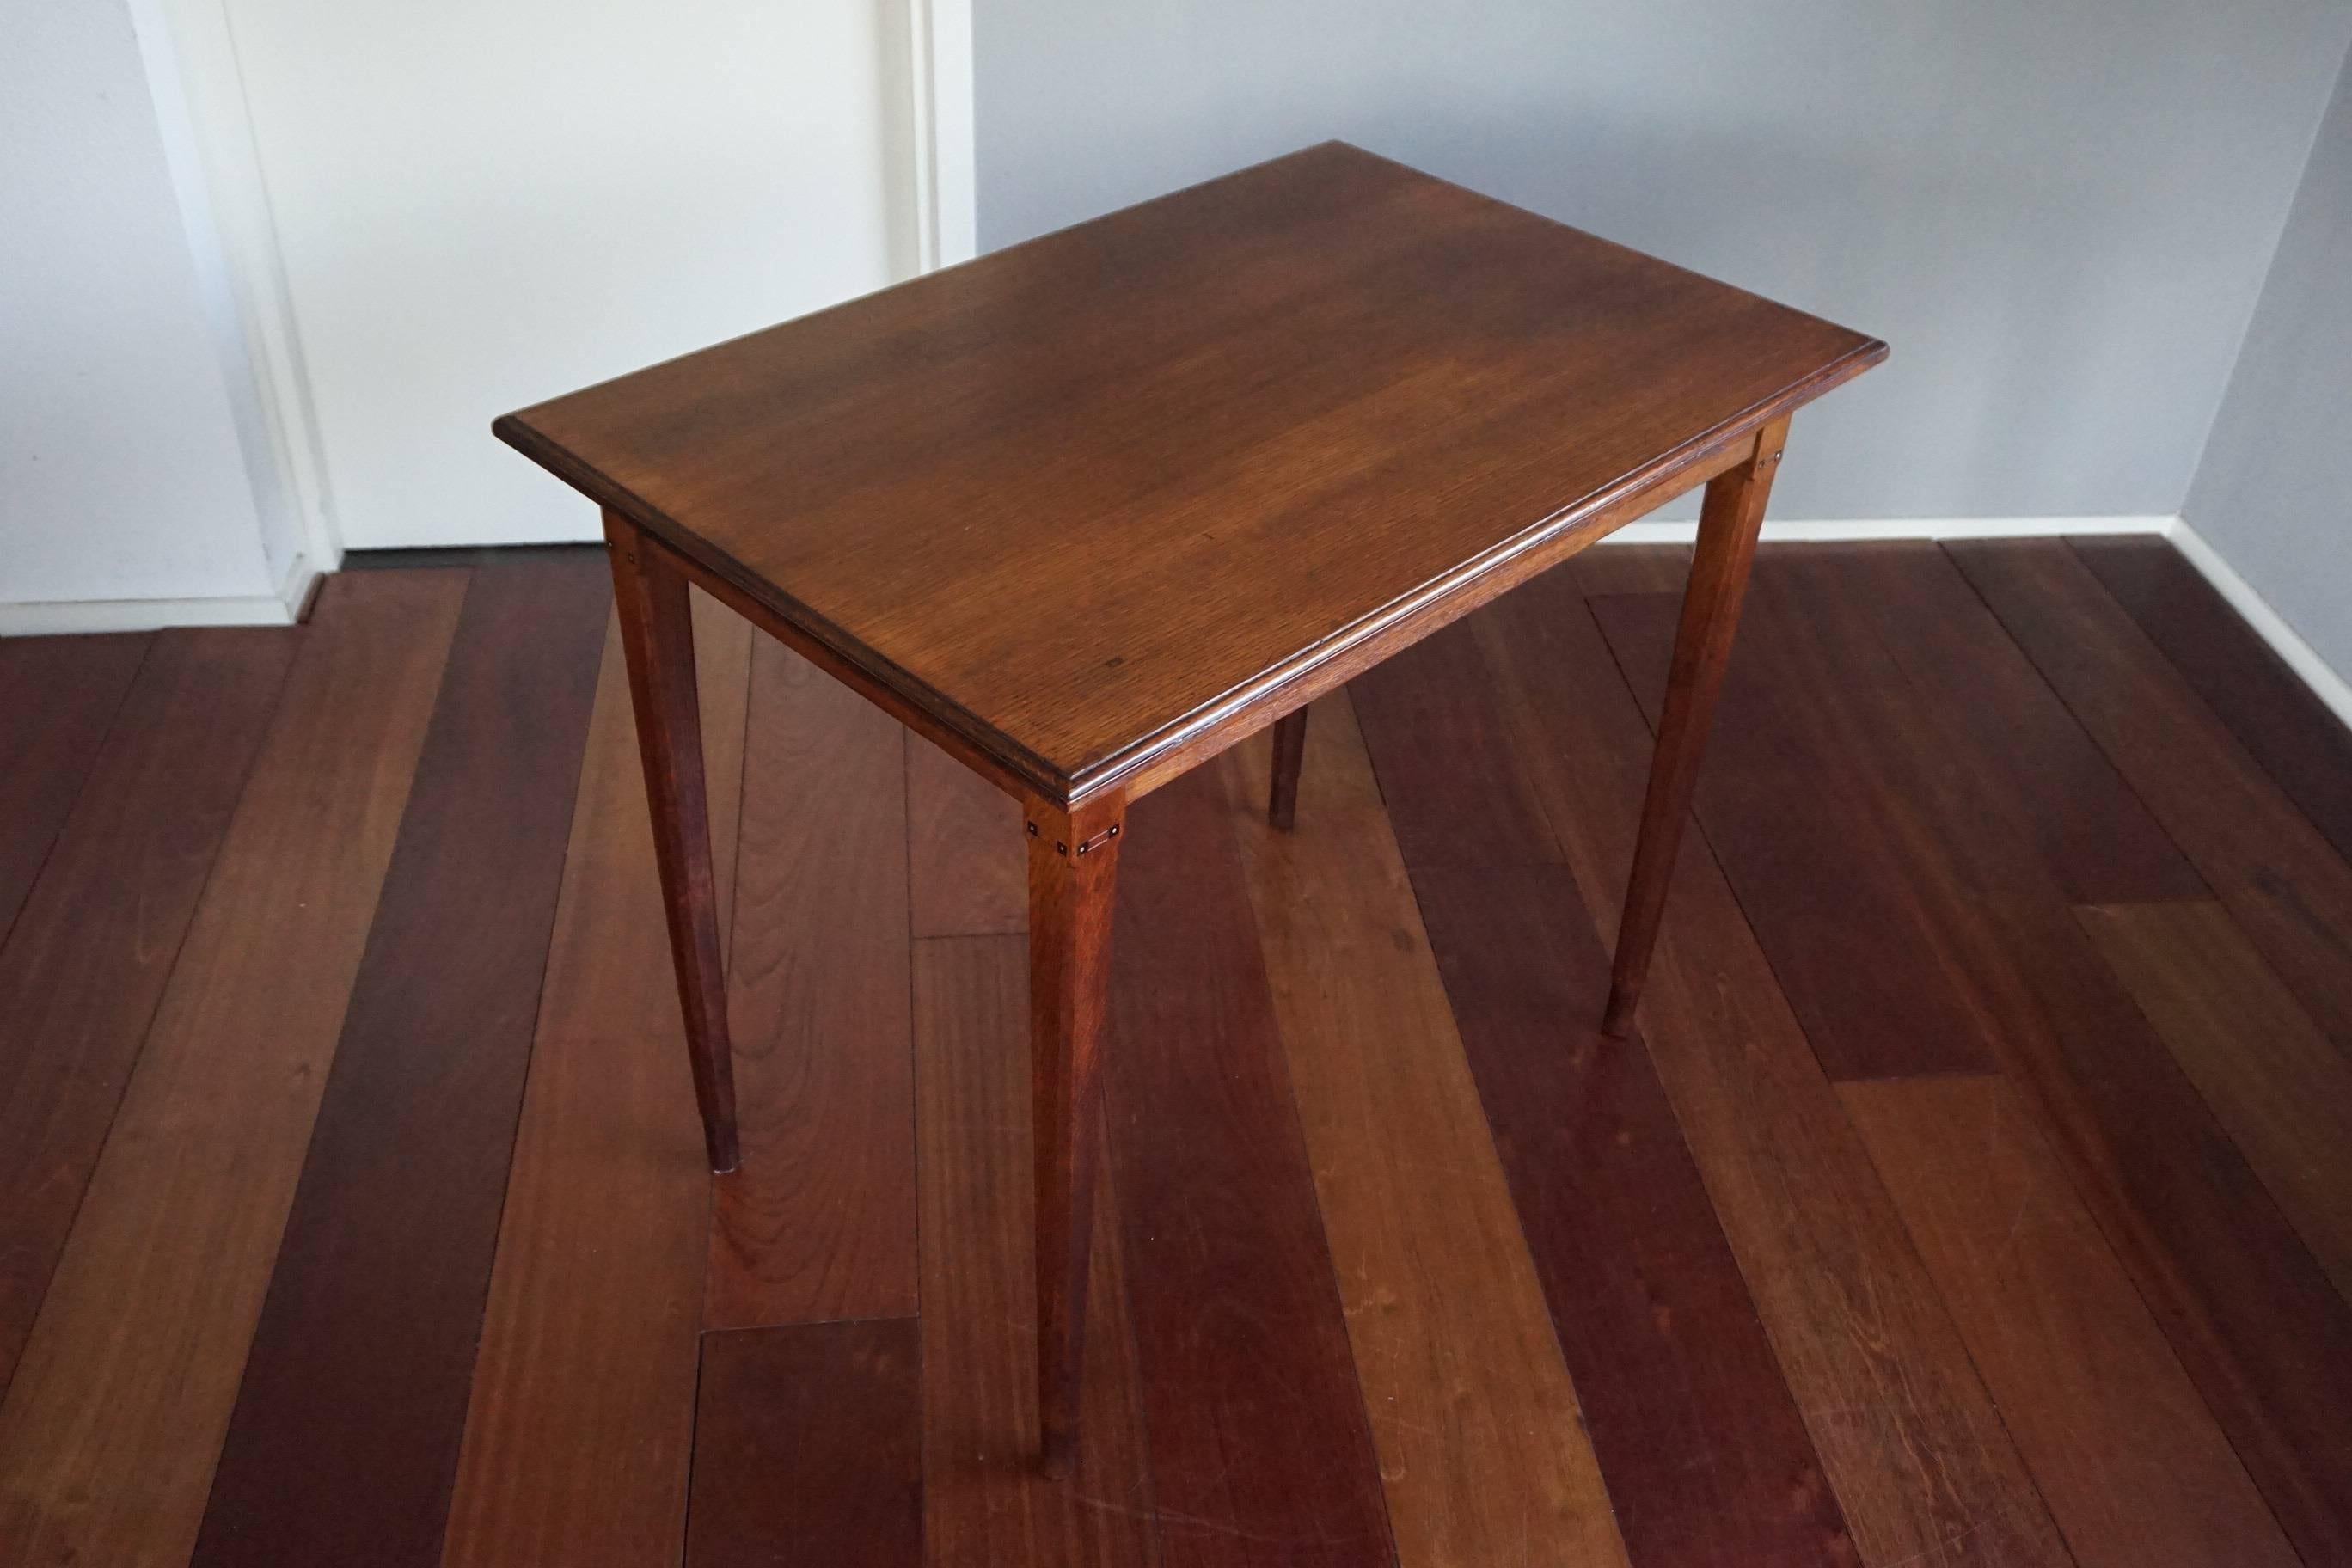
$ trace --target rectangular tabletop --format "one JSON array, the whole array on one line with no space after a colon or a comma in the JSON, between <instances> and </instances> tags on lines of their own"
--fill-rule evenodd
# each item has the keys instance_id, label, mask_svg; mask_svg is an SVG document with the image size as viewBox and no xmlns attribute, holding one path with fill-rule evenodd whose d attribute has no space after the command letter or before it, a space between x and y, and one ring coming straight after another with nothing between
<instances>
[{"instance_id":1,"label":"rectangular tabletop","mask_svg":"<svg viewBox=\"0 0 2352 1568\"><path fill-rule=\"evenodd\" d=\"M1537 549L1681 489L1740 437L1884 358L1879 342L1336 142L1295 154L500 418L499 436L782 619L1049 799L1068 803L1130 776L1219 723Z\"/></svg>"}]
</instances>

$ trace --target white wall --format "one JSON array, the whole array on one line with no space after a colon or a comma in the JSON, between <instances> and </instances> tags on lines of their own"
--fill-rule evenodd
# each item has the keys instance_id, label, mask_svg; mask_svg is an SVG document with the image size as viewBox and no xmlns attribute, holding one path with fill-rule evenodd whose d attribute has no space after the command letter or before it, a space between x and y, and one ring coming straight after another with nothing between
<instances>
[{"instance_id":1,"label":"white wall","mask_svg":"<svg viewBox=\"0 0 2352 1568\"><path fill-rule=\"evenodd\" d=\"M2352 62L2342 72L2185 510L2186 519L2342 679L2352 682Z\"/></svg>"},{"instance_id":2,"label":"white wall","mask_svg":"<svg viewBox=\"0 0 2352 1568\"><path fill-rule=\"evenodd\" d=\"M0 625L37 630L49 624L26 606L76 601L205 601L157 611L161 618L271 618L299 549L290 516L257 493L251 386L239 384L216 266L202 265L205 216L185 158L185 128L161 120L142 52L162 47L152 29L143 36L122 0L13 0L0 52ZM136 609L115 615L114 625L139 619Z\"/></svg>"},{"instance_id":3,"label":"white wall","mask_svg":"<svg viewBox=\"0 0 2352 1568\"><path fill-rule=\"evenodd\" d=\"M991 248L1332 135L1886 338L1888 365L1801 416L1775 497L1775 514L1801 519L2010 518L2178 512L2352 28L2348 0L1798 0L1761 6L1707 0L1169 0L1137 7L1076 0L1000 0L975 12L981 242Z\"/></svg>"},{"instance_id":4,"label":"white wall","mask_svg":"<svg viewBox=\"0 0 2352 1568\"><path fill-rule=\"evenodd\" d=\"M872 289L911 269L911 215L892 137L907 97L908 45L888 25L903 0L616 0L585 6L570 0L415 0L375 6L307 0L224 0L276 229L338 531L350 548L599 538L593 508L489 437L495 415Z\"/></svg>"}]
</instances>

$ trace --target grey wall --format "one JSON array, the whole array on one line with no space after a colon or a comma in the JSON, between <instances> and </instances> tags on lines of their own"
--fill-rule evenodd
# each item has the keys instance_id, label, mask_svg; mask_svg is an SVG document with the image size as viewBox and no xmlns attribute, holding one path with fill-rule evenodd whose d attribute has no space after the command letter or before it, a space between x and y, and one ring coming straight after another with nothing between
<instances>
[{"instance_id":1,"label":"grey wall","mask_svg":"<svg viewBox=\"0 0 2352 1568\"><path fill-rule=\"evenodd\" d=\"M1895 350L1888 365L1800 417L1773 510L1789 518L1919 518L2170 513L2179 510L2352 29L2352 0L1791 0L1766 7L1703 0L1164 0L1131 7L1083 0L986 0L975 8L978 211L983 247L994 247L1332 135L1886 338Z\"/></svg>"},{"instance_id":2,"label":"grey wall","mask_svg":"<svg viewBox=\"0 0 2352 1568\"><path fill-rule=\"evenodd\" d=\"M2337 672L2352 679L2352 64L2340 78L2185 510L2188 520Z\"/></svg>"}]
</instances>

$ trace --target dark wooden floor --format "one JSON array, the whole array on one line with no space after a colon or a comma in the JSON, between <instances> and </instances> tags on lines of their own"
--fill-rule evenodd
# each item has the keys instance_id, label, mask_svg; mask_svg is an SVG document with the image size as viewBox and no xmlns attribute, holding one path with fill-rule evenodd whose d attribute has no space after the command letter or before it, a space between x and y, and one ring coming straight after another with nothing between
<instances>
[{"instance_id":1,"label":"dark wooden floor","mask_svg":"<svg viewBox=\"0 0 2352 1568\"><path fill-rule=\"evenodd\" d=\"M1594 1035L1683 562L1672 550L1588 553L1316 706L1297 833L1262 826L1263 742L1152 796L1132 816L1121 892L1085 1453L1066 1486L1031 1475L1023 861L1011 805L803 665L709 613L701 651L748 1162L715 1183L701 1169L602 557L585 552L341 575L306 628L16 642L0 647L0 1552L7 1564L2347 1564L2352 1531L2352 742L2163 544L2095 542L1767 549L1635 1041Z\"/></svg>"}]
</instances>

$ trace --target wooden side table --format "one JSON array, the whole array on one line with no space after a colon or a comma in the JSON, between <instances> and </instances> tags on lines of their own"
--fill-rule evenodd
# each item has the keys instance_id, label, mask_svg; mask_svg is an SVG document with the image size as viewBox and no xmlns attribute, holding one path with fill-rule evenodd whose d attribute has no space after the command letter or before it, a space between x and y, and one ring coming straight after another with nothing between
<instances>
[{"instance_id":1,"label":"wooden side table","mask_svg":"<svg viewBox=\"0 0 2352 1568\"><path fill-rule=\"evenodd\" d=\"M1622 1034L1638 998L1790 412L1885 358L1884 343L1332 142L500 418L495 432L603 506L697 1090L714 1170L739 1161L687 588L696 583L1017 798L1029 844L1038 1359L1045 1462L1066 1464L1074 1435L1097 1142L1094 1100L1120 839L1134 800L1268 724L1277 725L1270 815L1288 825L1308 700L1676 495L1706 486L1699 533L1620 933L1604 1027Z\"/></svg>"}]
</instances>

